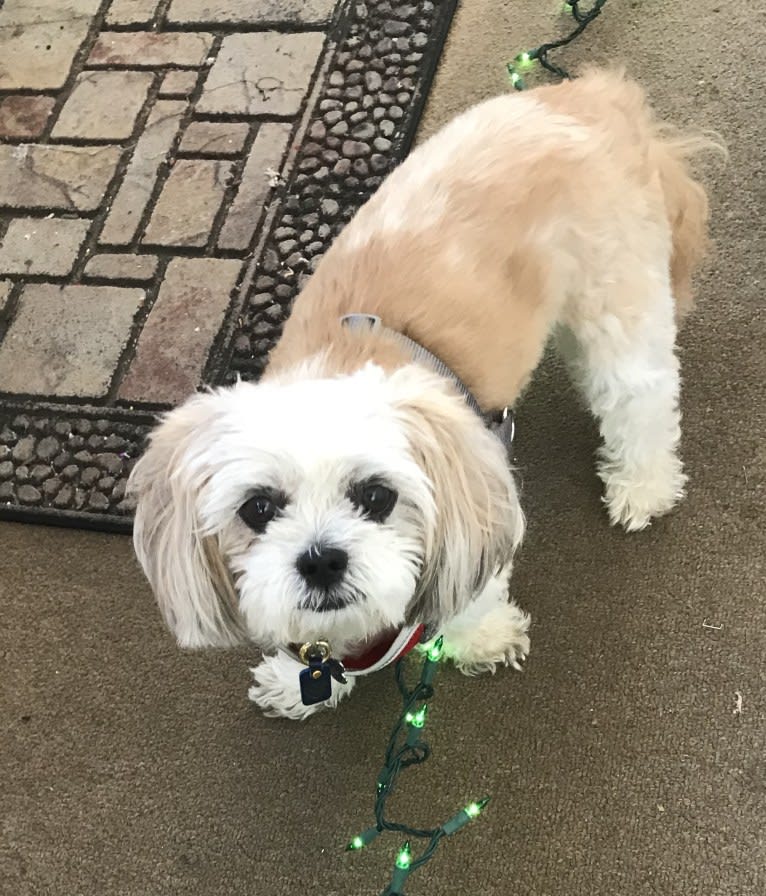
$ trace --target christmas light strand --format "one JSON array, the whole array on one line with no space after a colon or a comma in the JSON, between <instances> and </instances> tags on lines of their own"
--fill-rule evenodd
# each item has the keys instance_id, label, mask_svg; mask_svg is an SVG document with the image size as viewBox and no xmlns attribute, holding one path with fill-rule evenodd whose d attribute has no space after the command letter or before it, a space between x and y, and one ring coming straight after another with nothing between
<instances>
[{"instance_id":1,"label":"christmas light strand","mask_svg":"<svg viewBox=\"0 0 766 896\"><path fill-rule=\"evenodd\" d=\"M519 53L506 66L512 86L518 90L523 90L526 86L522 73L532 68L537 64L549 72L562 78L569 79L570 75L565 69L550 61L548 57L549 53L570 43L578 37L600 14L607 0L595 0L591 8L584 12L580 8L580 0L564 0L563 11L571 15L577 24L576 28L567 36L559 40L546 43L534 49L526 50Z\"/></svg>"},{"instance_id":2,"label":"christmas light strand","mask_svg":"<svg viewBox=\"0 0 766 896\"><path fill-rule=\"evenodd\" d=\"M440 637L427 647L419 681L413 689L409 690L404 679L402 659L396 663L395 672L397 685L403 700L403 707L398 720L392 731L386 750L384 765L377 779L375 806L375 825L353 838L345 849L354 852L365 847L385 831L397 832L408 838L397 854L389 883L380 896L404 896L404 888L409 875L431 859L442 839L457 832L477 817L489 801L488 797L469 804L437 828L422 829L387 820L385 813L387 800L394 791L398 776L406 768L423 762L430 756L430 748L421 736L428 717L428 701L433 697L433 683L443 651L443 639ZM418 858L413 855L411 840L417 838L429 841Z\"/></svg>"}]
</instances>

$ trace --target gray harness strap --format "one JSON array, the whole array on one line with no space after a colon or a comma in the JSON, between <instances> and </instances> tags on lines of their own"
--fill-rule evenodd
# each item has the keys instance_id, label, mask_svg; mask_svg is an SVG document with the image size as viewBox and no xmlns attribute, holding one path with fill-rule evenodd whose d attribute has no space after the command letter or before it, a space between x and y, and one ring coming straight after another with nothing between
<instances>
[{"instance_id":1,"label":"gray harness strap","mask_svg":"<svg viewBox=\"0 0 766 896\"><path fill-rule=\"evenodd\" d=\"M385 327L379 316L363 313L347 314L341 318L342 325L354 329L380 330L388 337L403 347L414 361L428 367L437 374L451 381L474 412L483 419L485 423L509 450L515 434L515 425L513 412L507 407L495 414L485 414L473 394L458 376L440 359L421 345L400 332Z\"/></svg>"}]
</instances>

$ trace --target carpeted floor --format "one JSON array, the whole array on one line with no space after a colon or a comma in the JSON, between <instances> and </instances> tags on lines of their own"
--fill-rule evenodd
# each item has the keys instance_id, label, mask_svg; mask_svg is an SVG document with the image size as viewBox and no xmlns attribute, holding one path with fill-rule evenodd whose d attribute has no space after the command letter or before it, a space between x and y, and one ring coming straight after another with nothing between
<instances>
[{"instance_id":1,"label":"carpeted floor","mask_svg":"<svg viewBox=\"0 0 766 896\"><path fill-rule=\"evenodd\" d=\"M525 673L470 680L444 668L429 725L435 757L402 788L398 803L409 820L440 820L471 797L495 796L484 817L446 845L440 857L410 882L407 893L554 896L759 896L766 886L766 690L764 582L764 267L763 97L766 80L763 21L749 3L642 4L616 1L566 60L608 60L610 51L646 84L659 110L678 121L716 126L730 142L731 165L711 178L718 252L701 284L699 310L683 332L685 455L692 483L683 508L644 534L628 537L607 527L593 470L594 432L555 363L547 364L521 407L518 458L530 524L514 581L515 596L535 615L533 649ZM397 698L388 674L364 682L348 706L303 725L264 719L246 702L248 652L181 654L163 630L126 538L4 524L0 529L3 681L3 780L0 891L9 896L169 896L193 891L201 896L281 896L298 892L345 896L380 893L398 842L380 842L363 854L344 854L339 847L369 823L373 782ZM552 15L532 1L471 0L462 4L433 94L424 132L474 100L504 89L503 60L551 29ZM581 172L598 187L598 171Z\"/></svg>"}]
</instances>

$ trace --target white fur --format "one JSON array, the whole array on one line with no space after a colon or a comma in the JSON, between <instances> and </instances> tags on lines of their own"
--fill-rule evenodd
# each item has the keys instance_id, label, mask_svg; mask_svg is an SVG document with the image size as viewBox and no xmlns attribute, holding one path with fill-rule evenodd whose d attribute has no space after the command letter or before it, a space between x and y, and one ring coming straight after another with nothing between
<instances>
[{"instance_id":1,"label":"white fur","mask_svg":"<svg viewBox=\"0 0 766 896\"><path fill-rule=\"evenodd\" d=\"M599 422L603 443L599 450L598 473L605 485L604 500L612 523L621 525L628 531L641 530L649 525L652 518L668 512L682 498L686 479L678 452L681 433L679 403L680 381L679 363L675 353L676 326L673 300L665 269L647 270L644 286L648 300L642 304L642 312L627 323L620 315L600 312L596 318L577 308L559 332L558 345L590 409Z\"/></svg>"},{"instance_id":2,"label":"white fur","mask_svg":"<svg viewBox=\"0 0 766 896\"><path fill-rule=\"evenodd\" d=\"M529 652L530 642L527 632L530 624L530 617L509 599L509 579L511 571L510 565L492 578L466 609L446 624L443 630L446 656L453 660L458 668L465 674L474 675L486 672L494 673L498 665L511 666L520 671L521 664Z\"/></svg>"},{"instance_id":3,"label":"white fur","mask_svg":"<svg viewBox=\"0 0 766 896\"><path fill-rule=\"evenodd\" d=\"M284 653L265 656L259 665L251 669L255 683L249 688L248 697L262 709L267 716L282 717L297 720L302 720L325 708L335 708L341 700L348 696L354 687L355 679L350 677L345 685L333 680L331 698L323 703L307 706L302 703L299 682L299 674L305 667Z\"/></svg>"}]
</instances>

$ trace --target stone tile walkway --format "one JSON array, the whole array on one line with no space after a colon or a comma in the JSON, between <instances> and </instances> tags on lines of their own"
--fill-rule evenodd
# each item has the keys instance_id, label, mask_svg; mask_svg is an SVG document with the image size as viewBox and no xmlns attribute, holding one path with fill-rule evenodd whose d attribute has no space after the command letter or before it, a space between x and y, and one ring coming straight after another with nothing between
<instances>
[{"instance_id":1,"label":"stone tile walkway","mask_svg":"<svg viewBox=\"0 0 766 896\"><path fill-rule=\"evenodd\" d=\"M0 11L0 91L7 91L0 104L0 284L12 295L13 317L0 344L0 390L11 393L101 399L109 393L150 404L178 402L197 387L238 276L255 238L276 172L286 178L285 156L321 55L336 0L243 3L143 0L115 0L106 8L96 0L8 0ZM120 372L122 384L115 382L118 363L132 338L137 337L134 358ZM227 33L232 24L268 30Z\"/></svg>"},{"instance_id":2,"label":"stone tile walkway","mask_svg":"<svg viewBox=\"0 0 766 896\"><path fill-rule=\"evenodd\" d=\"M29 509L129 516L123 484L155 411L176 404L205 383L258 376L295 295L339 229L408 149L456 0L427 0L417 3L351 0L7 0L0 4L0 516Z\"/></svg>"}]
</instances>

